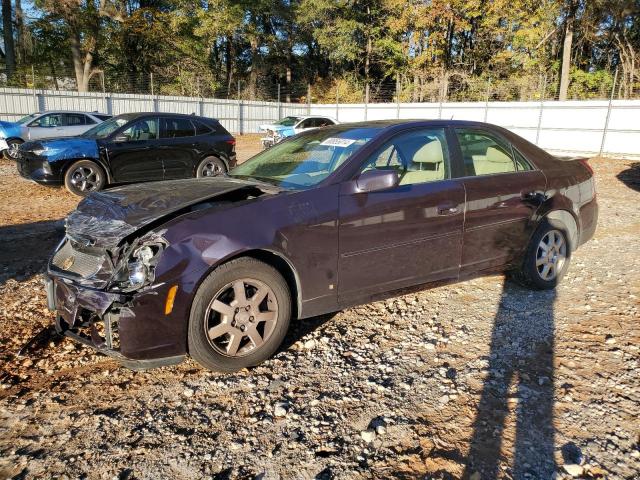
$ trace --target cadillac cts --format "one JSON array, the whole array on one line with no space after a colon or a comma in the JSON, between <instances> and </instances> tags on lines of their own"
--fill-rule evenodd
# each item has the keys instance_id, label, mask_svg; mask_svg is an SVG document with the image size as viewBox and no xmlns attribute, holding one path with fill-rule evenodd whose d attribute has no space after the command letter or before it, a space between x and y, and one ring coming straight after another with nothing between
<instances>
[{"instance_id":1,"label":"cadillac cts","mask_svg":"<svg viewBox=\"0 0 640 480\"><path fill-rule=\"evenodd\" d=\"M561 161L507 130L482 123L454 121L382 121L332 126L300 134L263 152L221 177L140 184L90 194L66 220L66 236L51 258L46 284L50 307L56 311L56 330L117 359L129 367L139 368L176 363L188 353L203 366L224 372L259 364L273 354L283 340L290 322L378 299L409 286L456 281L496 271L512 271L524 283L535 289L554 289L567 270L572 252L592 237L596 226L597 208L592 171L583 160Z\"/></svg>"}]
</instances>

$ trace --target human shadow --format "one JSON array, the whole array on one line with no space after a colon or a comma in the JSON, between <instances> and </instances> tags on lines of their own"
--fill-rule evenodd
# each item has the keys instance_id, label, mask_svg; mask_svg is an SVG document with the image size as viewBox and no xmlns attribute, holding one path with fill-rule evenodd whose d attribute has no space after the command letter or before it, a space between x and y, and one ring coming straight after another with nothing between
<instances>
[{"instance_id":1,"label":"human shadow","mask_svg":"<svg viewBox=\"0 0 640 480\"><path fill-rule=\"evenodd\" d=\"M628 169L621 171L616 177L628 187L636 191L640 191L640 162L633 162Z\"/></svg>"},{"instance_id":2,"label":"human shadow","mask_svg":"<svg viewBox=\"0 0 640 480\"><path fill-rule=\"evenodd\" d=\"M553 367L554 351L554 305L556 297L555 290L532 292L505 279L498 309L494 320L488 365L488 374L485 378L476 418L464 477L468 478L479 473L481 479L493 479L498 477L501 464L510 464L503 454L512 444L513 451L510 475L513 479L533 478L551 478L555 471L553 411L554 379ZM507 416L515 416L515 439L506 424Z\"/></svg>"},{"instance_id":3,"label":"human shadow","mask_svg":"<svg viewBox=\"0 0 640 480\"><path fill-rule=\"evenodd\" d=\"M64 236L64 225L62 220L49 220L30 223L4 226L0 226L0 286L4 285L9 279L24 280L44 271L48 260L55 247Z\"/></svg>"}]
</instances>

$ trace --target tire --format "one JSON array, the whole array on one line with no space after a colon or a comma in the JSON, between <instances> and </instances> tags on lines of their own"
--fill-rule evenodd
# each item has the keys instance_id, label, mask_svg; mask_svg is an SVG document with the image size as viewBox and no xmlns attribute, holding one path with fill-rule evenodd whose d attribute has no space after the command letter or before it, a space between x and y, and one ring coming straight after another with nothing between
<instances>
[{"instance_id":1,"label":"tire","mask_svg":"<svg viewBox=\"0 0 640 480\"><path fill-rule=\"evenodd\" d=\"M196 172L196 178L202 178L223 175L228 171L225 164L222 160L218 158L213 156L209 156L202 160L198 165Z\"/></svg>"},{"instance_id":2,"label":"tire","mask_svg":"<svg viewBox=\"0 0 640 480\"><path fill-rule=\"evenodd\" d=\"M525 286L531 288L539 290L546 290L555 288L560 282L568 269L572 252L568 233L564 224L555 220L544 219L532 237L525 254L522 266L515 273L516 279ZM550 255L546 253L552 243ZM547 244L547 250L542 246Z\"/></svg>"},{"instance_id":3,"label":"tire","mask_svg":"<svg viewBox=\"0 0 640 480\"><path fill-rule=\"evenodd\" d=\"M251 258L240 258L222 265L214 270L202 283L195 295L190 314L188 333L188 350L192 358L205 368L225 372L233 372L262 363L274 354L286 336L291 318L291 295L286 282L280 273L269 265ZM241 292L239 301L235 300L241 287L244 291L244 299ZM257 294L260 297L251 302Z\"/></svg>"},{"instance_id":4,"label":"tire","mask_svg":"<svg viewBox=\"0 0 640 480\"><path fill-rule=\"evenodd\" d=\"M85 196L92 192L102 190L106 183L106 172L96 163L89 160L81 160L73 163L65 172L64 181L66 189L71 193L80 196Z\"/></svg>"},{"instance_id":5,"label":"tire","mask_svg":"<svg viewBox=\"0 0 640 480\"><path fill-rule=\"evenodd\" d=\"M7 141L8 149L4 151L5 158L12 160L17 160L18 157L17 150L20 145L24 143L21 139L12 139Z\"/></svg>"}]
</instances>

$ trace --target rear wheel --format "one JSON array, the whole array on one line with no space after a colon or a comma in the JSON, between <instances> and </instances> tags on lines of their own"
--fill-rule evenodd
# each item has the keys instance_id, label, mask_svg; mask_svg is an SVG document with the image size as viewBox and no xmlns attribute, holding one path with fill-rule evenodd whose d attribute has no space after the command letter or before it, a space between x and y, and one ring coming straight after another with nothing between
<instances>
[{"instance_id":1,"label":"rear wheel","mask_svg":"<svg viewBox=\"0 0 640 480\"><path fill-rule=\"evenodd\" d=\"M560 283L568 268L571 255L571 251L567 232L564 226L560 222L546 219L540 226L533 236L526 252L523 264L517 275L518 279L527 286L537 289L553 289Z\"/></svg>"},{"instance_id":2,"label":"rear wheel","mask_svg":"<svg viewBox=\"0 0 640 480\"><path fill-rule=\"evenodd\" d=\"M18 150L20 145L25 142L19 139L12 139L7 141L8 149L4 151L5 157L12 160L16 160L18 157Z\"/></svg>"},{"instance_id":3,"label":"rear wheel","mask_svg":"<svg viewBox=\"0 0 640 480\"><path fill-rule=\"evenodd\" d=\"M201 161L197 168L196 173L197 178L209 177L223 175L227 171L225 163L221 159L211 156Z\"/></svg>"},{"instance_id":4,"label":"rear wheel","mask_svg":"<svg viewBox=\"0 0 640 480\"><path fill-rule=\"evenodd\" d=\"M102 189L106 182L106 175L104 171L99 165L92 161L88 160L80 160L71 165L66 171L64 179L67 190L72 193L79 196L85 196L94 191L98 191Z\"/></svg>"},{"instance_id":5,"label":"rear wheel","mask_svg":"<svg viewBox=\"0 0 640 480\"><path fill-rule=\"evenodd\" d=\"M202 366L209 369L227 372L232 372L262 363L274 353L282 342L287 332L291 315L291 296L286 282L277 270L257 260L249 258L241 258L229 262L219 267L205 279L195 295L190 316L188 338L189 354Z\"/></svg>"}]
</instances>

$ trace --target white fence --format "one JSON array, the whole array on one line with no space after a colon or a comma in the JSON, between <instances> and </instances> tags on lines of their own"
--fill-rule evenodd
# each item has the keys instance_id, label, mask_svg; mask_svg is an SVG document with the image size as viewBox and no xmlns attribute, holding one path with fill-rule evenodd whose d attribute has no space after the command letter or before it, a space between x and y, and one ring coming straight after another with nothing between
<instances>
[{"instance_id":1,"label":"white fence","mask_svg":"<svg viewBox=\"0 0 640 480\"><path fill-rule=\"evenodd\" d=\"M257 101L150 95L85 93L20 89L0 89L0 119L11 121L31 112L59 109L97 111L115 115L128 112L158 111L194 114L217 118L231 133L258 133L258 125L289 115L329 115L343 122L383 119L439 118L484 121L505 127L549 151L566 155L605 155L613 157L640 157L640 100L586 101L504 102L384 103L368 104L293 104Z\"/></svg>"}]
</instances>

